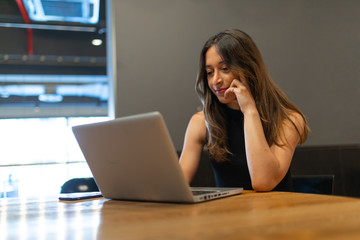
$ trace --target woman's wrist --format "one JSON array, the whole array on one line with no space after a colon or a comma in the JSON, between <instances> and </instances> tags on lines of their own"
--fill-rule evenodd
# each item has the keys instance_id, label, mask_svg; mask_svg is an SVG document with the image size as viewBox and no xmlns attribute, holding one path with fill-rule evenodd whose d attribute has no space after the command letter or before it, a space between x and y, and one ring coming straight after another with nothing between
<instances>
[{"instance_id":1,"label":"woman's wrist","mask_svg":"<svg viewBox=\"0 0 360 240\"><path fill-rule=\"evenodd\" d=\"M250 106L244 109L241 109L245 118L245 116L250 116L254 117L259 116L259 113L256 107L257 106L251 107Z\"/></svg>"}]
</instances>

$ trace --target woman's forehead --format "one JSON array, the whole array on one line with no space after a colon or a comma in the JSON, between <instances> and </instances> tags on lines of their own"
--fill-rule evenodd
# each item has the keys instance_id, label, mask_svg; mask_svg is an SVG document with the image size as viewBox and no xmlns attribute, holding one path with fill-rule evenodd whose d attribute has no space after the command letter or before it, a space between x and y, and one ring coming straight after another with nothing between
<instances>
[{"instance_id":1,"label":"woman's forehead","mask_svg":"<svg viewBox=\"0 0 360 240\"><path fill-rule=\"evenodd\" d=\"M205 66L212 65L224 64L225 63L223 58L219 52L216 47L212 46L207 51L205 55Z\"/></svg>"}]
</instances>

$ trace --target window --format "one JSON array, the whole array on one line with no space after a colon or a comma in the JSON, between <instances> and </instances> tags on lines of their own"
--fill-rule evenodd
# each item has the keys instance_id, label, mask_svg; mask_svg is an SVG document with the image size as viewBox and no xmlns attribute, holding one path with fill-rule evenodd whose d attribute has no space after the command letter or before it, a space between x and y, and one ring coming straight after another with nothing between
<instances>
[{"instance_id":1,"label":"window","mask_svg":"<svg viewBox=\"0 0 360 240\"><path fill-rule=\"evenodd\" d=\"M106 68L106 30L105 1L93 0L26 0L22 1L0 1L0 35L5 37L0 38L0 144L0 197L8 197L15 196L26 197L58 194L61 186L68 178L91 176L91 173L73 136L71 126L84 123L104 121L108 119L108 107L109 89ZM104 44L92 44L93 39L101 39Z\"/></svg>"},{"instance_id":2,"label":"window","mask_svg":"<svg viewBox=\"0 0 360 240\"><path fill-rule=\"evenodd\" d=\"M59 194L60 188L65 181L71 178L84 177L91 177L92 175L72 133L71 126L94 122L106 121L109 117L72 117L70 118L60 117L58 118L9 119L4 119L0 120L0 130L1 134L0 143L1 148L0 155L0 197L35 197Z\"/></svg>"}]
</instances>

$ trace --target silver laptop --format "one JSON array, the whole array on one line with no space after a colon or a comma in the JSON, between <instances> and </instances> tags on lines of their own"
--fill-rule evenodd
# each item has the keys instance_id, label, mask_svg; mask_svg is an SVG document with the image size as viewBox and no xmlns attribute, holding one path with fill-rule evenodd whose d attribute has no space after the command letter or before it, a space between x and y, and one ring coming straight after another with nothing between
<instances>
[{"instance_id":1,"label":"silver laptop","mask_svg":"<svg viewBox=\"0 0 360 240\"><path fill-rule=\"evenodd\" d=\"M183 174L178 161L178 156L172 142L163 118L159 112L152 112L117 119L99 123L83 125L73 127L74 134L83 153L102 195L106 198L124 200L156 201L165 202L179 202L192 203L219 198L242 193L243 188L191 188L187 182Z\"/></svg>"}]
</instances>

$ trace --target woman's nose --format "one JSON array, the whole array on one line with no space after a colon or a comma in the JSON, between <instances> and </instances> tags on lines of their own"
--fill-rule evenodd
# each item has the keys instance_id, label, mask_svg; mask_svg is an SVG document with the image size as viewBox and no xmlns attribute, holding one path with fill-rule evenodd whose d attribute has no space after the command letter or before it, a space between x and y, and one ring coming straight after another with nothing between
<instances>
[{"instance_id":1,"label":"woman's nose","mask_svg":"<svg viewBox=\"0 0 360 240\"><path fill-rule=\"evenodd\" d=\"M214 85L219 86L217 85L221 85L223 81L221 76L219 75L221 74L215 73L214 76Z\"/></svg>"}]
</instances>

